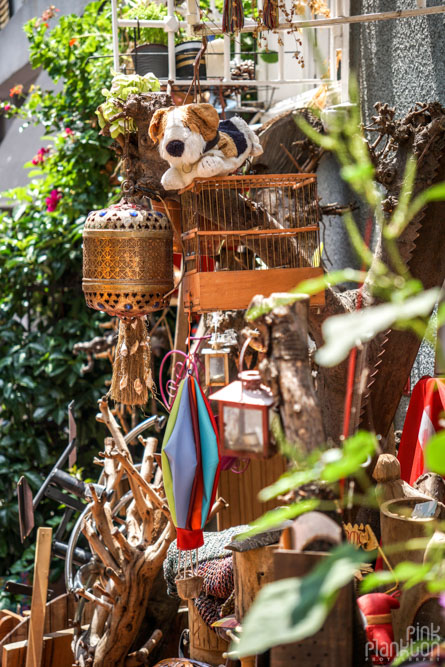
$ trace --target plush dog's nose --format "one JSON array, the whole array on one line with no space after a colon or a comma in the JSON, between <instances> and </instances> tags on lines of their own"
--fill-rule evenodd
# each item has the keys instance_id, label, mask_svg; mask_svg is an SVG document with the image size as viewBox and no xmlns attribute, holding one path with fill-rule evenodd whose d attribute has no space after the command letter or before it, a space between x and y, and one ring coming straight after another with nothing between
<instances>
[{"instance_id":1,"label":"plush dog's nose","mask_svg":"<svg viewBox=\"0 0 445 667\"><path fill-rule=\"evenodd\" d=\"M166 146L166 151L173 157L181 157L184 151L184 144L182 141L178 140L171 140Z\"/></svg>"}]
</instances>

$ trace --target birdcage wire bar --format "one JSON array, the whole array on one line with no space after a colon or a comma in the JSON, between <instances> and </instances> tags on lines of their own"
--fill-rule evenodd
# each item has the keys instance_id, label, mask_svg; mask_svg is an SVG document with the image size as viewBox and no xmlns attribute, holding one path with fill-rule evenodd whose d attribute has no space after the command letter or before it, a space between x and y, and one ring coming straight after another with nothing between
<instances>
[{"instance_id":1,"label":"birdcage wire bar","mask_svg":"<svg viewBox=\"0 0 445 667\"><path fill-rule=\"evenodd\" d=\"M250 293L246 282L258 281L261 274L263 282L273 277L277 285L285 290L294 285L293 278L298 276L297 269L306 270L301 279L322 273L320 266L319 213L317 190L317 179L315 174L275 174L265 175L229 176L198 180L181 196L186 288L192 284L187 278L196 275L203 276L210 287L212 274L220 274L214 286L221 285L222 273L227 275L223 285L228 289L239 278L241 288ZM248 277L246 272L255 272L256 278ZM219 296L214 294L215 304ZM206 309L214 309L207 303Z\"/></svg>"}]
</instances>

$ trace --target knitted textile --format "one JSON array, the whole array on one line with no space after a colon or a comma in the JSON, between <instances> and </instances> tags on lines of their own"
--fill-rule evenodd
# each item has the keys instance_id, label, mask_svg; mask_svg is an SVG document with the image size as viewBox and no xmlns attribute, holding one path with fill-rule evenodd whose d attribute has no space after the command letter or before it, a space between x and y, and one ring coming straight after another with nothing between
<instances>
[{"instance_id":1,"label":"knitted textile","mask_svg":"<svg viewBox=\"0 0 445 667\"><path fill-rule=\"evenodd\" d=\"M198 559L200 564L214 559L223 558L231 555L232 551L224 549L225 545L229 544L235 536L247 530L248 525L241 525L219 532L208 532L204 533L204 545L198 549ZM178 571L179 556L176 540L169 547L166 558L163 565L164 575L167 585L167 594L173 597L178 597L175 581ZM196 550L190 552L194 566L196 563ZM182 552L181 559L181 563L183 563L184 555Z\"/></svg>"},{"instance_id":2,"label":"knitted textile","mask_svg":"<svg viewBox=\"0 0 445 667\"><path fill-rule=\"evenodd\" d=\"M223 558L207 561L200 565L198 569L198 574L204 578L202 593L193 601L201 617L206 624L210 626L212 623L221 618L221 610L226 601L232 593L234 588L232 555Z\"/></svg>"}]
</instances>

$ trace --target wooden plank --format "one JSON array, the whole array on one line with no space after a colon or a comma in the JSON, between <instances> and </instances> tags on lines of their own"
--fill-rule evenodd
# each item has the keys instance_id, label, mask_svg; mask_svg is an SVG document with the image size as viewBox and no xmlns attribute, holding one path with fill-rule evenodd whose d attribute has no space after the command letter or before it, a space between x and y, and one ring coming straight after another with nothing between
<instances>
[{"instance_id":1,"label":"wooden plank","mask_svg":"<svg viewBox=\"0 0 445 667\"><path fill-rule=\"evenodd\" d=\"M42 651L46 609L49 570L50 566L51 552L52 529L48 527L39 527L37 534L37 539L34 570L33 587L30 622L29 623L28 648L26 658L26 667L41 667Z\"/></svg>"},{"instance_id":2,"label":"wooden plank","mask_svg":"<svg viewBox=\"0 0 445 667\"><path fill-rule=\"evenodd\" d=\"M44 630L45 634L51 633L65 629L70 626L70 622L74 617L76 606L74 595L66 593L54 599L47 603L47 611L45 615L45 623ZM1 664L1 650L4 645L21 641L27 639L28 635L29 617L22 619L20 623L7 635L0 639L0 666ZM89 603L85 604L83 616L83 622L88 623L91 617L93 606Z\"/></svg>"},{"instance_id":3,"label":"wooden plank","mask_svg":"<svg viewBox=\"0 0 445 667\"><path fill-rule=\"evenodd\" d=\"M49 633L43 637L42 648L41 667L72 667L74 657L71 646L73 638L73 628L69 628L55 633ZM2 655L2 667L23 667L27 658L27 649L28 641L24 640L4 645Z\"/></svg>"},{"instance_id":4,"label":"wooden plank","mask_svg":"<svg viewBox=\"0 0 445 667\"><path fill-rule=\"evenodd\" d=\"M276 549L276 545L270 545L243 552L233 551L233 565L235 600L235 615L238 621L241 622L257 595L260 589L266 584L274 581L274 559L273 554Z\"/></svg>"},{"instance_id":5,"label":"wooden plank","mask_svg":"<svg viewBox=\"0 0 445 667\"><path fill-rule=\"evenodd\" d=\"M0 640L7 636L21 621L22 619L18 619L12 616L4 616L0 621Z\"/></svg>"},{"instance_id":6,"label":"wooden plank","mask_svg":"<svg viewBox=\"0 0 445 667\"><path fill-rule=\"evenodd\" d=\"M287 667L291 665L323 665L323 667L353 667L354 663L353 652L354 643L353 638L353 611L355 602L352 582L341 589L333 608L319 631L307 639L294 643L277 646L271 649L270 656L270 667ZM302 577L308 574L321 559L326 558L327 554L319 552L305 552L301 553L293 550L278 550L274 551L275 571L275 581L291 577Z\"/></svg>"},{"instance_id":7,"label":"wooden plank","mask_svg":"<svg viewBox=\"0 0 445 667\"><path fill-rule=\"evenodd\" d=\"M276 236L280 237L291 236L295 236L296 234L317 231L319 229L318 225L310 225L308 226L293 227L282 228L282 227L270 229L252 229L248 230L244 229L236 230L228 230L219 228L210 230L200 230L196 227L186 232L182 235L182 240L187 240L197 235L202 237L215 236L219 239L222 236L226 237L235 236L233 237L255 236L259 237L266 236Z\"/></svg>"},{"instance_id":8,"label":"wooden plank","mask_svg":"<svg viewBox=\"0 0 445 667\"><path fill-rule=\"evenodd\" d=\"M246 309L254 296L260 294L267 296L275 292L285 292L293 288L302 281L323 275L322 268L310 268L284 269L276 269L249 271L212 271L186 275L182 283L184 292L184 307L195 312L209 312L217 310ZM322 292L310 297L310 307L324 306L325 296Z\"/></svg>"},{"instance_id":9,"label":"wooden plank","mask_svg":"<svg viewBox=\"0 0 445 667\"><path fill-rule=\"evenodd\" d=\"M216 515L218 531L242 524L248 523L261 516L264 512L277 507L281 502L275 499L265 503L259 501L258 494L260 490L276 481L286 470L286 459L278 454L269 459L251 459L248 467L245 472L237 474L229 470L221 472L218 490L218 495L222 496L229 503L229 507Z\"/></svg>"}]
</instances>

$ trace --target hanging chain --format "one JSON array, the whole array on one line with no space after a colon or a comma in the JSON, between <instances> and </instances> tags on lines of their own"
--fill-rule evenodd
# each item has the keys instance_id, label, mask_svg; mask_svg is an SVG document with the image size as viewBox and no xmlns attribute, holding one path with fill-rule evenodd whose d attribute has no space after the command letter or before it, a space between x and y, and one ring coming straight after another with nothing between
<instances>
[{"instance_id":1,"label":"hanging chain","mask_svg":"<svg viewBox=\"0 0 445 667\"><path fill-rule=\"evenodd\" d=\"M124 120L124 144L122 162L122 168L125 176L121 186L121 190L123 194L125 199L129 196L134 195L135 186L134 182L130 176L131 165L129 155L129 141L130 133L128 119L128 117L125 113Z\"/></svg>"}]
</instances>

